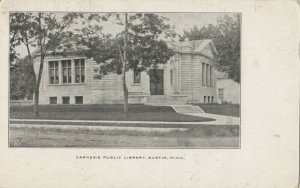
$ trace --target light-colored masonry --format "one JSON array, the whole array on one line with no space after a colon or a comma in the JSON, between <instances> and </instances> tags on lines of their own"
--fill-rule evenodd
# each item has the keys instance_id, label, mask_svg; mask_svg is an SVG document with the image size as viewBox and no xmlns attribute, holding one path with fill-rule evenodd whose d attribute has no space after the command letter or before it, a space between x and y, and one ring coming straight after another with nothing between
<instances>
[{"instance_id":1,"label":"light-colored masonry","mask_svg":"<svg viewBox=\"0 0 300 188\"><path fill-rule=\"evenodd\" d=\"M167 44L177 53L167 63L158 66L159 73L154 77L149 75L145 72L137 73L129 70L126 74L126 81L129 92L129 103L149 104L160 105L194 103L212 103L217 102L217 92L216 85L215 66L217 62L217 52L211 40L198 40L194 41L175 42ZM107 75L101 79L95 78L96 73L94 69L100 66L97 63L85 57L74 56L71 52L68 56L46 56L40 88L40 104L115 104L123 102L123 93L121 76L116 74ZM35 71L39 71L39 57L37 54L34 59Z\"/></svg>"}]
</instances>

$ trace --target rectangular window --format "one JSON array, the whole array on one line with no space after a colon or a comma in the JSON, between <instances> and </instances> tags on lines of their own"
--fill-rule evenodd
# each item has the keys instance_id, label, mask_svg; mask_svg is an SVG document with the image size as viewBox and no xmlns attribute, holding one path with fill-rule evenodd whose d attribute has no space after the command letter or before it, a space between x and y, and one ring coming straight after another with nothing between
<instances>
[{"instance_id":1,"label":"rectangular window","mask_svg":"<svg viewBox=\"0 0 300 188\"><path fill-rule=\"evenodd\" d=\"M214 103L214 97L212 95L211 99L211 103Z\"/></svg>"},{"instance_id":2,"label":"rectangular window","mask_svg":"<svg viewBox=\"0 0 300 188\"><path fill-rule=\"evenodd\" d=\"M213 66L210 66L210 86L213 86L213 81L212 77L213 73Z\"/></svg>"},{"instance_id":3,"label":"rectangular window","mask_svg":"<svg viewBox=\"0 0 300 188\"><path fill-rule=\"evenodd\" d=\"M141 82L141 72L138 70L134 70L134 84L140 84Z\"/></svg>"},{"instance_id":4,"label":"rectangular window","mask_svg":"<svg viewBox=\"0 0 300 188\"><path fill-rule=\"evenodd\" d=\"M84 83L85 81L85 60L83 59L76 59L75 62L75 82L78 83Z\"/></svg>"},{"instance_id":5,"label":"rectangular window","mask_svg":"<svg viewBox=\"0 0 300 188\"><path fill-rule=\"evenodd\" d=\"M70 97L62 97L62 100L63 104L70 104Z\"/></svg>"},{"instance_id":6,"label":"rectangular window","mask_svg":"<svg viewBox=\"0 0 300 188\"><path fill-rule=\"evenodd\" d=\"M63 60L62 62L63 78L63 83L71 83L71 60Z\"/></svg>"},{"instance_id":7,"label":"rectangular window","mask_svg":"<svg viewBox=\"0 0 300 188\"><path fill-rule=\"evenodd\" d=\"M170 70L170 83L172 86L173 82L173 70Z\"/></svg>"},{"instance_id":8,"label":"rectangular window","mask_svg":"<svg viewBox=\"0 0 300 188\"><path fill-rule=\"evenodd\" d=\"M222 104L224 100L224 88L220 88L218 89L219 99Z\"/></svg>"},{"instance_id":9,"label":"rectangular window","mask_svg":"<svg viewBox=\"0 0 300 188\"><path fill-rule=\"evenodd\" d=\"M223 88L219 88L218 91L220 100L222 97L223 99L224 93L224 89Z\"/></svg>"},{"instance_id":10,"label":"rectangular window","mask_svg":"<svg viewBox=\"0 0 300 188\"><path fill-rule=\"evenodd\" d=\"M208 96L208 103L210 103L210 96Z\"/></svg>"},{"instance_id":11,"label":"rectangular window","mask_svg":"<svg viewBox=\"0 0 300 188\"><path fill-rule=\"evenodd\" d=\"M210 65L206 64L206 80L205 85L209 85L209 66Z\"/></svg>"},{"instance_id":12,"label":"rectangular window","mask_svg":"<svg viewBox=\"0 0 300 188\"><path fill-rule=\"evenodd\" d=\"M202 85L205 85L205 65L206 64L202 63Z\"/></svg>"},{"instance_id":13,"label":"rectangular window","mask_svg":"<svg viewBox=\"0 0 300 188\"><path fill-rule=\"evenodd\" d=\"M75 96L75 103L78 104L83 104L83 96Z\"/></svg>"},{"instance_id":14,"label":"rectangular window","mask_svg":"<svg viewBox=\"0 0 300 188\"><path fill-rule=\"evenodd\" d=\"M206 96L204 96L204 103L206 103Z\"/></svg>"},{"instance_id":15,"label":"rectangular window","mask_svg":"<svg viewBox=\"0 0 300 188\"><path fill-rule=\"evenodd\" d=\"M50 97L49 100L50 100L50 104L57 104L57 97Z\"/></svg>"},{"instance_id":16,"label":"rectangular window","mask_svg":"<svg viewBox=\"0 0 300 188\"><path fill-rule=\"evenodd\" d=\"M59 77L58 68L59 70L58 65L58 61L49 61L49 80L50 84L58 84L59 82Z\"/></svg>"}]
</instances>

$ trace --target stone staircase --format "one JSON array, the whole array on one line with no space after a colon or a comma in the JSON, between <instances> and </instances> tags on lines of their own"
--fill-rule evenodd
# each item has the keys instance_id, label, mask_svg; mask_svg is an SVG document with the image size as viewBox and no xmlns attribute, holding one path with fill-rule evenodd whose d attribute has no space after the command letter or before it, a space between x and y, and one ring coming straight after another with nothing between
<instances>
[{"instance_id":1,"label":"stone staircase","mask_svg":"<svg viewBox=\"0 0 300 188\"><path fill-rule=\"evenodd\" d=\"M187 103L187 98L186 96L178 95L169 96L161 95L152 95L148 97L146 104L149 105L163 106L166 105L183 105Z\"/></svg>"},{"instance_id":2,"label":"stone staircase","mask_svg":"<svg viewBox=\"0 0 300 188\"><path fill-rule=\"evenodd\" d=\"M172 105L172 108L178 113L205 113L200 107L191 105Z\"/></svg>"}]
</instances>

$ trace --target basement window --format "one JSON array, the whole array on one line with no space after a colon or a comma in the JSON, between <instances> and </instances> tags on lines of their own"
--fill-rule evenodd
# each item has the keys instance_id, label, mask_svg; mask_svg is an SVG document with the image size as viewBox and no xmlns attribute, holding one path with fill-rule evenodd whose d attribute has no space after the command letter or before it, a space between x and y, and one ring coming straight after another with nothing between
<instances>
[{"instance_id":1,"label":"basement window","mask_svg":"<svg viewBox=\"0 0 300 188\"><path fill-rule=\"evenodd\" d=\"M63 104L70 104L70 97L62 97L62 100Z\"/></svg>"},{"instance_id":2,"label":"basement window","mask_svg":"<svg viewBox=\"0 0 300 188\"><path fill-rule=\"evenodd\" d=\"M49 100L50 100L50 104L57 104L57 97L50 97Z\"/></svg>"},{"instance_id":3,"label":"basement window","mask_svg":"<svg viewBox=\"0 0 300 188\"><path fill-rule=\"evenodd\" d=\"M76 96L75 99L75 104L83 104L83 96Z\"/></svg>"}]
</instances>

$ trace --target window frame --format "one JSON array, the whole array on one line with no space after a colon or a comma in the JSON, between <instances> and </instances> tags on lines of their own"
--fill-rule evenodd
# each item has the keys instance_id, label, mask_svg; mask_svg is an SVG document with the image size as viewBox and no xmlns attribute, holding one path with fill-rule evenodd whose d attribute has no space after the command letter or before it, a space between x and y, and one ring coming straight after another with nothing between
<instances>
[{"instance_id":1,"label":"window frame","mask_svg":"<svg viewBox=\"0 0 300 188\"><path fill-rule=\"evenodd\" d=\"M174 72L171 68L170 73L170 84L173 85L174 73Z\"/></svg>"},{"instance_id":2,"label":"window frame","mask_svg":"<svg viewBox=\"0 0 300 188\"><path fill-rule=\"evenodd\" d=\"M215 85L213 83L213 75L212 77L213 71L213 67L214 66L210 65L210 86L211 86Z\"/></svg>"},{"instance_id":3,"label":"window frame","mask_svg":"<svg viewBox=\"0 0 300 188\"><path fill-rule=\"evenodd\" d=\"M62 74L63 77L62 82L64 84L71 84L72 82L72 60L70 59L66 60L61 60ZM64 74L65 72L64 72L66 69L66 77ZM66 83L65 80L65 76L66 78Z\"/></svg>"},{"instance_id":4,"label":"window frame","mask_svg":"<svg viewBox=\"0 0 300 188\"><path fill-rule=\"evenodd\" d=\"M85 59L74 59L74 61L75 67L74 65L75 71L75 84L85 83L86 80L85 75L86 75L85 72ZM77 81L77 76L79 76L79 81ZM78 64L78 65L75 64L79 63ZM76 73L80 72L79 73L79 74Z\"/></svg>"},{"instance_id":5,"label":"window frame","mask_svg":"<svg viewBox=\"0 0 300 188\"><path fill-rule=\"evenodd\" d=\"M141 71L137 70L133 70L133 84L141 84Z\"/></svg>"},{"instance_id":6,"label":"window frame","mask_svg":"<svg viewBox=\"0 0 300 188\"><path fill-rule=\"evenodd\" d=\"M62 104L70 104L70 96L62 96ZM68 98L68 103L64 103L64 99L67 98Z\"/></svg>"},{"instance_id":7,"label":"window frame","mask_svg":"<svg viewBox=\"0 0 300 188\"><path fill-rule=\"evenodd\" d=\"M49 79L49 84L54 85L58 85L59 83L59 61L48 61L49 71L48 69ZM51 71L53 71L53 84L52 82L52 78ZM53 68L51 68L51 64L53 63Z\"/></svg>"},{"instance_id":8,"label":"window frame","mask_svg":"<svg viewBox=\"0 0 300 188\"><path fill-rule=\"evenodd\" d=\"M204 62L202 62L202 85L205 86L205 68L206 66Z\"/></svg>"},{"instance_id":9,"label":"window frame","mask_svg":"<svg viewBox=\"0 0 300 188\"><path fill-rule=\"evenodd\" d=\"M75 96L75 104L78 105L83 104L83 96ZM82 99L82 103L78 103L78 100L76 99L81 98Z\"/></svg>"},{"instance_id":10,"label":"window frame","mask_svg":"<svg viewBox=\"0 0 300 188\"><path fill-rule=\"evenodd\" d=\"M58 104L57 101L57 97L51 96L53 97L49 97L49 104L52 105L57 105ZM55 104L54 102L53 104L51 99L55 99L56 100Z\"/></svg>"},{"instance_id":11,"label":"window frame","mask_svg":"<svg viewBox=\"0 0 300 188\"><path fill-rule=\"evenodd\" d=\"M224 88L218 88L218 91L219 99L221 99L221 95L223 99L224 97Z\"/></svg>"},{"instance_id":12,"label":"window frame","mask_svg":"<svg viewBox=\"0 0 300 188\"><path fill-rule=\"evenodd\" d=\"M208 86L209 86L209 79L208 81L209 77L209 64L206 64L206 80L205 85Z\"/></svg>"}]
</instances>

